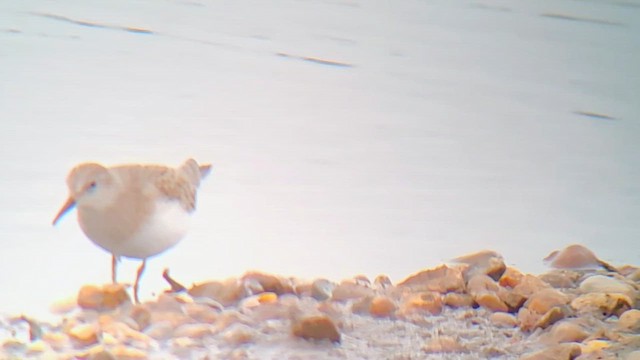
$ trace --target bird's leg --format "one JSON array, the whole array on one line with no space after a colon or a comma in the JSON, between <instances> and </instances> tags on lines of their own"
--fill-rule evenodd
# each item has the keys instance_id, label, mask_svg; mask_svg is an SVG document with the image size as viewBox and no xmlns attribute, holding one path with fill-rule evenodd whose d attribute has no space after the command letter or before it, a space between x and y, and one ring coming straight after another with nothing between
<instances>
[{"instance_id":1,"label":"bird's leg","mask_svg":"<svg viewBox=\"0 0 640 360\"><path fill-rule=\"evenodd\" d=\"M141 276L143 273L145 269L146 263L146 259L143 259L142 263L138 269L136 279L134 285L134 299L136 303L140 303L138 295L139 283Z\"/></svg>"},{"instance_id":2,"label":"bird's leg","mask_svg":"<svg viewBox=\"0 0 640 360\"><path fill-rule=\"evenodd\" d=\"M112 255L112 281L115 285L117 282L117 268L118 258L114 255Z\"/></svg>"}]
</instances>

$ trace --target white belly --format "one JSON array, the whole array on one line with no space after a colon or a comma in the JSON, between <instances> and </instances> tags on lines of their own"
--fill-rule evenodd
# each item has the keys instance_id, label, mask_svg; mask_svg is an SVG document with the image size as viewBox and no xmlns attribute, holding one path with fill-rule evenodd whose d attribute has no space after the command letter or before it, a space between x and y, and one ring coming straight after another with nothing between
<instances>
[{"instance_id":1,"label":"white belly","mask_svg":"<svg viewBox=\"0 0 640 360\"><path fill-rule=\"evenodd\" d=\"M190 214L183 209L177 201L161 201L156 204L155 211L132 237L125 241L114 244L109 250L115 255L143 259L156 255L170 248L179 242L186 234L189 227L190 219Z\"/></svg>"}]
</instances>

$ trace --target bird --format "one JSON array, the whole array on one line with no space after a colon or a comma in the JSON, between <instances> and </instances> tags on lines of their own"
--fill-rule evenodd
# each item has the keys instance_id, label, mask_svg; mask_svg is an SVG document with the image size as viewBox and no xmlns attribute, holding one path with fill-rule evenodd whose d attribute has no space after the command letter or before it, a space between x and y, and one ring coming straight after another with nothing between
<instances>
[{"instance_id":1,"label":"bird","mask_svg":"<svg viewBox=\"0 0 640 360\"><path fill-rule=\"evenodd\" d=\"M141 277L145 269L147 259L163 252L177 244L187 234L190 216L195 211L197 191L201 181L211 172L211 164L199 165L194 159L189 159L177 168L158 165L130 164L108 167L92 162L82 163L72 168L67 177L68 198L56 215L53 221L54 227L65 214L76 207L78 223L83 232L92 242L112 255L112 282L117 284L117 265L122 257L143 260L137 271L133 290L135 303L139 303L138 289Z\"/></svg>"}]
</instances>

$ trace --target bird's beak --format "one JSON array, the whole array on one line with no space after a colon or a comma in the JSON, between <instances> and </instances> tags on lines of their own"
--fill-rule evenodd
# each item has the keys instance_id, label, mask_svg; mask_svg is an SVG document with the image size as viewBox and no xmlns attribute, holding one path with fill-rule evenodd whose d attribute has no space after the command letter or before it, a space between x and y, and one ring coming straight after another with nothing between
<instances>
[{"instance_id":1,"label":"bird's beak","mask_svg":"<svg viewBox=\"0 0 640 360\"><path fill-rule=\"evenodd\" d=\"M69 197L65 203L59 211L54 219L52 224L55 226L62 216L66 214L66 213L74 208L76 204L75 200L71 197Z\"/></svg>"}]
</instances>

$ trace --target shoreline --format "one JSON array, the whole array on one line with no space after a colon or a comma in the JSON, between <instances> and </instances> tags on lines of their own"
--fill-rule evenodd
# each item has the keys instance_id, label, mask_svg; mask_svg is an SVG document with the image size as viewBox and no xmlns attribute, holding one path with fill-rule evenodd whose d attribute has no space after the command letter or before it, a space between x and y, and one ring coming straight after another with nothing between
<instances>
[{"instance_id":1,"label":"shoreline","mask_svg":"<svg viewBox=\"0 0 640 360\"><path fill-rule=\"evenodd\" d=\"M371 280L362 276L335 282L324 279L308 281L251 271L238 278L208 281L185 286L165 272L164 277L170 289L149 301L133 305L125 284L85 285L80 289L75 302L56 305L61 320L54 325L22 315L0 319L1 343L0 358L80 359L173 359L185 358L208 359L351 359L374 358L405 359L471 359L484 358L507 359L640 359L640 266L616 266L601 262L585 247L574 245L550 255L548 259L557 269L535 276L505 265L502 256L490 250L456 258L453 263L419 271L396 284L383 275Z\"/></svg>"}]
</instances>

